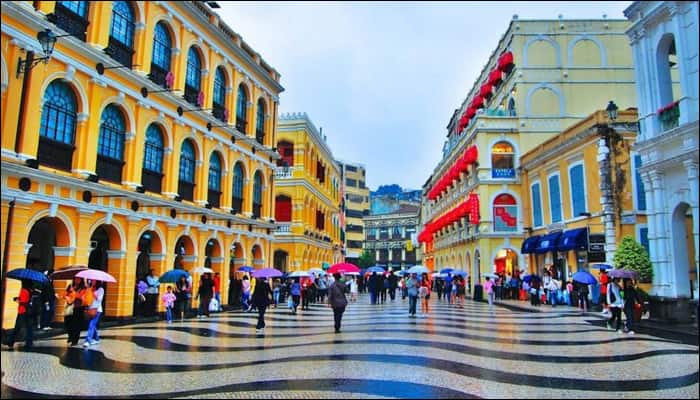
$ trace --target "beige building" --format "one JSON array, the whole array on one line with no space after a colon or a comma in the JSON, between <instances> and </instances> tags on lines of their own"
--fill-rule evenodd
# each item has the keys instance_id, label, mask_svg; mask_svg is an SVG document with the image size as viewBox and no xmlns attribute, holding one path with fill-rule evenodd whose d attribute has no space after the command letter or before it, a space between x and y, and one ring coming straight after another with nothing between
<instances>
[{"instance_id":1,"label":"beige building","mask_svg":"<svg viewBox=\"0 0 700 400\"><path fill-rule=\"evenodd\" d=\"M275 233L273 260L274 267L283 271L306 270L313 268L321 268L342 261L341 224L340 211L341 189L340 170L324 137L305 113L282 114L278 119L276 148L281 155L275 175L275 219L278 226Z\"/></svg>"},{"instance_id":2,"label":"beige building","mask_svg":"<svg viewBox=\"0 0 700 400\"><path fill-rule=\"evenodd\" d=\"M386 214L372 215L364 217L365 233L365 239L364 248L374 255L375 264L384 265L394 270L401 270L420 263L420 259L417 255L417 250L412 240L415 236L419 220L420 205L402 201L398 210Z\"/></svg>"},{"instance_id":3,"label":"beige building","mask_svg":"<svg viewBox=\"0 0 700 400\"><path fill-rule=\"evenodd\" d=\"M369 214L370 207L369 196L369 190L366 186L365 182L366 172L364 165L356 163L352 163L338 160L337 162L341 170L342 184L342 189L344 196L344 227L345 261L356 264L363 251L363 242L365 238L363 217Z\"/></svg>"}]
</instances>

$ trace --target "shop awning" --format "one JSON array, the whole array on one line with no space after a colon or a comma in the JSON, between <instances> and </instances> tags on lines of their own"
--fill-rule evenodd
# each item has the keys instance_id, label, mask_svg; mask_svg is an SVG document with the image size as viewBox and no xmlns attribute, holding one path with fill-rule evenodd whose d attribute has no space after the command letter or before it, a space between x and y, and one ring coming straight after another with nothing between
<instances>
[{"instance_id":1,"label":"shop awning","mask_svg":"<svg viewBox=\"0 0 700 400\"><path fill-rule=\"evenodd\" d=\"M543 236L540 240L537 246L534 250L534 253L539 254L548 253L546 252L558 250L557 249L558 238L563 234L560 232L555 232Z\"/></svg>"},{"instance_id":2,"label":"shop awning","mask_svg":"<svg viewBox=\"0 0 700 400\"><path fill-rule=\"evenodd\" d=\"M528 238L523 242L521 249L521 253L524 254L529 254L534 253L534 251L539 243L541 237L540 235L536 235Z\"/></svg>"},{"instance_id":3,"label":"shop awning","mask_svg":"<svg viewBox=\"0 0 700 400\"><path fill-rule=\"evenodd\" d=\"M557 250L562 251L566 251L574 249L586 249L588 244L587 228L579 228L565 231L559 239L557 247Z\"/></svg>"}]
</instances>

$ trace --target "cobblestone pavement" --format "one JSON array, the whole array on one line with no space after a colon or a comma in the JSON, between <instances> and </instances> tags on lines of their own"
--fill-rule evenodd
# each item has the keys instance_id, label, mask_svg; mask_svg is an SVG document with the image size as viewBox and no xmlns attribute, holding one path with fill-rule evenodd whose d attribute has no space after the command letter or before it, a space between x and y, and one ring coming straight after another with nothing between
<instances>
[{"instance_id":1,"label":"cobblestone pavement","mask_svg":"<svg viewBox=\"0 0 700 400\"><path fill-rule=\"evenodd\" d=\"M2 398L65 397L93 399L121 397L156 398L470 398L475 397L506 398L697 398L699 383L698 347L645 334L629 335L603 329L599 317L556 308L537 313L469 301L461 308L432 299L429 315L408 318L408 301L399 299L382 305L369 305L367 296L360 296L360 301L349 305L343 319L342 333L334 333L332 309L318 304L293 316L286 308L268 309L264 334L255 334L256 313L230 312L214 314L209 319L188 319L168 325L163 321L102 329L100 343L87 348L66 346L66 334L36 341L33 350L2 350Z\"/></svg>"}]
</instances>

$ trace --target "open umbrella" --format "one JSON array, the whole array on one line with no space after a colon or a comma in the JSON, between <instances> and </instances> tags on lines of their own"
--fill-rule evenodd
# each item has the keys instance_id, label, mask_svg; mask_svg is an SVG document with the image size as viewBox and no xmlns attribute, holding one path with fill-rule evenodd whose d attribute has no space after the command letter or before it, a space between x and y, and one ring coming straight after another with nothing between
<instances>
[{"instance_id":1,"label":"open umbrella","mask_svg":"<svg viewBox=\"0 0 700 400\"><path fill-rule=\"evenodd\" d=\"M189 277L190 274L184 269L174 269L169 271L168 271L159 277L158 279L160 283L175 283L180 280L181 277Z\"/></svg>"},{"instance_id":2,"label":"open umbrella","mask_svg":"<svg viewBox=\"0 0 700 400\"><path fill-rule=\"evenodd\" d=\"M193 273L200 274L209 273L213 273L213 271L211 268L203 267L198 267L192 270Z\"/></svg>"},{"instance_id":3,"label":"open umbrella","mask_svg":"<svg viewBox=\"0 0 700 400\"><path fill-rule=\"evenodd\" d=\"M318 268L312 268L307 271L311 274L316 274L320 276L320 275L324 275L327 273L323 270Z\"/></svg>"},{"instance_id":4,"label":"open umbrella","mask_svg":"<svg viewBox=\"0 0 700 400\"><path fill-rule=\"evenodd\" d=\"M252 276L258 278L263 278L278 277L282 276L282 272L274 268L264 268L262 269L256 270L251 273Z\"/></svg>"},{"instance_id":5,"label":"open umbrella","mask_svg":"<svg viewBox=\"0 0 700 400\"><path fill-rule=\"evenodd\" d=\"M454 275L458 275L463 277L467 277L469 273L463 270L453 270L452 273Z\"/></svg>"},{"instance_id":6,"label":"open umbrella","mask_svg":"<svg viewBox=\"0 0 700 400\"><path fill-rule=\"evenodd\" d=\"M107 282L116 282L115 278L109 274L103 271L96 269L88 269L77 273L75 276L86 279Z\"/></svg>"},{"instance_id":7,"label":"open umbrella","mask_svg":"<svg viewBox=\"0 0 700 400\"><path fill-rule=\"evenodd\" d=\"M42 272L30 269L24 268L20 268L9 271L5 276L9 278L20 280L31 280L43 284L48 284L49 280L47 276L42 273Z\"/></svg>"},{"instance_id":8,"label":"open umbrella","mask_svg":"<svg viewBox=\"0 0 700 400\"><path fill-rule=\"evenodd\" d=\"M415 273L417 274L428 273L431 271L426 267L421 265L417 265L412 267L407 270L408 273Z\"/></svg>"},{"instance_id":9,"label":"open umbrella","mask_svg":"<svg viewBox=\"0 0 700 400\"><path fill-rule=\"evenodd\" d=\"M249 266L242 266L237 269L238 272L251 272L255 270L253 267Z\"/></svg>"},{"instance_id":10,"label":"open umbrella","mask_svg":"<svg viewBox=\"0 0 700 400\"><path fill-rule=\"evenodd\" d=\"M536 275L526 275L522 278L524 282L528 282L529 283L534 280L536 281L540 281L541 279Z\"/></svg>"},{"instance_id":11,"label":"open umbrella","mask_svg":"<svg viewBox=\"0 0 700 400\"><path fill-rule=\"evenodd\" d=\"M616 278L638 279L638 272L630 270L622 269L613 269L608 271L608 275L611 277Z\"/></svg>"},{"instance_id":12,"label":"open umbrella","mask_svg":"<svg viewBox=\"0 0 700 400\"><path fill-rule=\"evenodd\" d=\"M608 270L613 269L613 266L609 264L601 263L592 263L594 264L589 264L589 267L593 269L598 269L602 271L604 270Z\"/></svg>"},{"instance_id":13,"label":"open umbrella","mask_svg":"<svg viewBox=\"0 0 700 400\"><path fill-rule=\"evenodd\" d=\"M490 277L488 278L496 279L500 277L494 273L485 273L481 274L485 277Z\"/></svg>"},{"instance_id":14,"label":"open umbrella","mask_svg":"<svg viewBox=\"0 0 700 400\"><path fill-rule=\"evenodd\" d=\"M86 265L69 265L64 268L58 270L54 272L49 277L54 280L72 280L78 272L88 269Z\"/></svg>"},{"instance_id":15,"label":"open umbrella","mask_svg":"<svg viewBox=\"0 0 700 400\"><path fill-rule=\"evenodd\" d=\"M590 273L587 271L581 270L573 274L572 279L574 281L588 285L593 284L597 282L596 278Z\"/></svg>"},{"instance_id":16,"label":"open umbrella","mask_svg":"<svg viewBox=\"0 0 700 400\"><path fill-rule=\"evenodd\" d=\"M451 273L455 270L452 268L445 268L439 271L441 272L439 273L444 274Z\"/></svg>"},{"instance_id":17,"label":"open umbrella","mask_svg":"<svg viewBox=\"0 0 700 400\"><path fill-rule=\"evenodd\" d=\"M383 267L377 266L374 266L367 268L367 272L373 273L371 272L384 273L385 271L385 269Z\"/></svg>"},{"instance_id":18,"label":"open umbrella","mask_svg":"<svg viewBox=\"0 0 700 400\"><path fill-rule=\"evenodd\" d=\"M295 271L289 274L288 277L292 278L299 277L308 277L311 275L306 271L298 270L300 271Z\"/></svg>"},{"instance_id":19,"label":"open umbrella","mask_svg":"<svg viewBox=\"0 0 700 400\"><path fill-rule=\"evenodd\" d=\"M359 276L360 274L360 272L340 272L341 274L355 276Z\"/></svg>"},{"instance_id":20,"label":"open umbrella","mask_svg":"<svg viewBox=\"0 0 700 400\"><path fill-rule=\"evenodd\" d=\"M348 274L350 272L355 272L359 274L360 270L356 265L349 263L339 263L331 266L328 270L329 273L334 273L336 272Z\"/></svg>"}]
</instances>

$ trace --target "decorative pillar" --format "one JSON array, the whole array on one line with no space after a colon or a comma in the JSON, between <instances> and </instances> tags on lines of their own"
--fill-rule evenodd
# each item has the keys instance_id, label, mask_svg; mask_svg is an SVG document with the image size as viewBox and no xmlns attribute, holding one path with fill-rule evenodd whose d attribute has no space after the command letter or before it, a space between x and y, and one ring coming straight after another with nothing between
<instances>
[{"instance_id":1,"label":"decorative pillar","mask_svg":"<svg viewBox=\"0 0 700 400\"><path fill-rule=\"evenodd\" d=\"M615 211L612 182L610 158L610 150L607 145L605 138L600 138L598 145L598 154L597 159L600 172L600 183L602 211L602 217L604 226L605 238L605 243L606 263L612 264L616 248L616 241L614 221L614 215ZM605 129L611 129L607 127Z\"/></svg>"},{"instance_id":2,"label":"decorative pillar","mask_svg":"<svg viewBox=\"0 0 700 400\"><path fill-rule=\"evenodd\" d=\"M693 231L694 255L695 253L694 265L696 272L695 288L693 289L694 299L699 299L699 292L700 287L698 283L700 276L698 245L699 239L700 241L698 223L699 219L698 196L700 195L699 190L698 163L693 160L686 160L683 163L687 171L690 191L690 197L693 221L692 227Z\"/></svg>"},{"instance_id":3,"label":"decorative pillar","mask_svg":"<svg viewBox=\"0 0 700 400\"><path fill-rule=\"evenodd\" d=\"M654 198L655 213L653 217L655 221L656 229L656 241L657 267L654 272L659 274L659 284L655 294L662 296L672 296L673 292L674 276L669 269L671 265L670 259L669 234L665 217L667 213L663 187L663 174L653 170L650 174Z\"/></svg>"}]
</instances>

